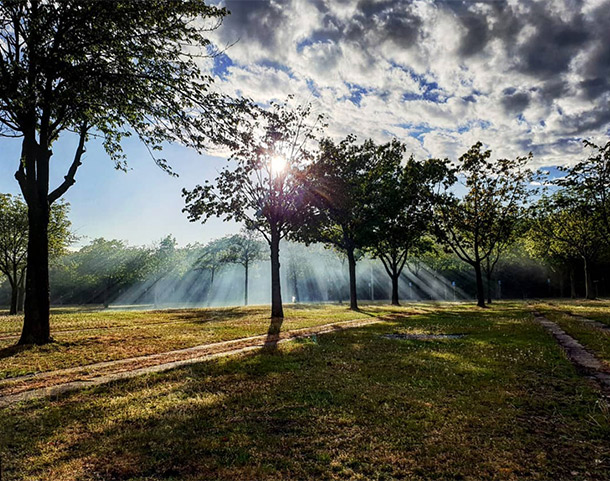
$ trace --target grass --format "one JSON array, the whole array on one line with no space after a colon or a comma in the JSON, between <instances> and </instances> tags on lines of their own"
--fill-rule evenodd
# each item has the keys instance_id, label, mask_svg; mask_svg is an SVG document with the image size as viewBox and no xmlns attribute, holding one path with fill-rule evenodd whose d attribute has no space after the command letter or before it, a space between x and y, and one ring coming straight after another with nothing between
<instances>
[{"instance_id":1,"label":"grass","mask_svg":"<svg viewBox=\"0 0 610 481\"><path fill-rule=\"evenodd\" d=\"M0 410L0 444L6 480L218 480L358 479L461 480L607 480L610 469L610 414L595 388L575 371L551 336L533 321L528 307L521 303L502 303L481 311L470 305L449 304L421 306L418 314L402 316L374 325L281 345L276 353L261 352L197 364L161 374L150 375L52 399L31 402ZM459 339L432 341L401 341L381 337L393 332L467 334ZM317 311L320 317L332 308L324 307Z\"/></svg>"},{"instance_id":2,"label":"grass","mask_svg":"<svg viewBox=\"0 0 610 481\"><path fill-rule=\"evenodd\" d=\"M100 362L158 353L209 343L265 334L269 327L269 308L262 306L244 307L158 310L152 311L136 311L55 309L51 319L51 326L54 342L44 346L23 347L15 346L22 324L22 316L0 316L0 379ZM281 329L290 330L330 323L405 312L405 310L383 305L371 305L362 312L351 311L344 306L334 305L299 305L286 307L286 318Z\"/></svg>"},{"instance_id":3,"label":"grass","mask_svg":"<svg viewBox=\"0 0 610 481\"><path fill-rule=\"evenodd\" d=\"M601 330L592 325L577 318L570 314L598 321L610 325L610 301L582 301L578 303L574 301L563 301L561 302L548 302L538 303L535 307L549 319L555 322L567 333L578 340L583 346L591 351L610 369L610 331Z\"/></svg>"}]
</instances>

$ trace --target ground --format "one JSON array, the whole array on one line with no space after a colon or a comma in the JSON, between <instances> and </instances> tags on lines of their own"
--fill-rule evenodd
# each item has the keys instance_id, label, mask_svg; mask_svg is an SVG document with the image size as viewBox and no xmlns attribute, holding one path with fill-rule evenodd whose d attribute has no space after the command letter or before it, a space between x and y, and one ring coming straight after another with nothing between
<instances>
[{"instance_id":1,"label":"ground","mask_svg":"<svg viewBox=\"0 0 610 481\"><path fill-rule=\"evenodd\" d=\"M328 479L607 480L610 476L610 412L596 385L575 369L556 342L532 317L532 308L541 311L607 362L609 333L576 320L569 312L610 324L610 304L603 302L572 303L542 303L504 302L484 310L463 303L419 304L398 308L363 306L363 313L352 313L341 306L309 306L289 311L285 329L378 315L380 323L282 344L275 352L262 351L204 362L162 373L144 376L54 398L22 403L0 410L0 450L5 480L87 480ZM58 346L14 352L7 346L0 357L0 377L39 370L36 366L47 354L54 359L41 365L41 370L125 356L114 344L133 344L138 353L151 341L157 351L183 345L264 332L267 321L264 309L236 309L141 313L69 313L55 319L55 332L91 326L96 339L105 339L102 324L123 326L111 329L114 342L94 341L88 345L86 332L56 334ZM428 333L465 334L462 338L431 341L386 339L383 335L394 333ZM2 332L15 332L14 321L1 320ZM170 327L139 325L171 321Z\"/></svg>"}]
</instances>

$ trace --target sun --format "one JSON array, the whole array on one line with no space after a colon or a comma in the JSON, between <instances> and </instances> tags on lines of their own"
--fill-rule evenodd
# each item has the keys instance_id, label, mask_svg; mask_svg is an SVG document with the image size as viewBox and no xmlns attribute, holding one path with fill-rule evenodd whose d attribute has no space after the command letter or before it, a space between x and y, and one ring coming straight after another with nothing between
<instances>
[{"instance_id":1,"label":"sun","mask_svg":"<svg viewBox=\"0 0 610 481\"><path fill-rule=\"evenodd\" d=\"M287 161L285 157L281 156L275 156L271 158L271 172L276 175L280 174L286 170L287 166Z\"/></svg>"}]
</instances>

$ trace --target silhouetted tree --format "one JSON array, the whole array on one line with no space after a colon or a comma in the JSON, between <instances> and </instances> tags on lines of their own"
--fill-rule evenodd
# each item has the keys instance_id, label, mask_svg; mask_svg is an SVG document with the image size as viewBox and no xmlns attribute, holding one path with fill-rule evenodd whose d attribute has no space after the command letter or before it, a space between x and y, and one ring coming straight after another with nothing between
<instances>
[{"instance_id":1,"label":"silhouetted tree","mask_svg":"<svg viewBox=\"0 0 610 481\"><path fill-rule=\"evenodd\" d=\"M478 142L462 155L454 169L453 183L446 184L443 201L438 204L436 219L436 231L439 239L452 249L461 260L471 265L475 269L477 303L479 307L485 307L485 292L482 273L484 263L493 253L500 241L510 236L519 221L525 214L524 207L531 193L532 171L526 167L531 159L531 155L514 159L499 159L495 161L490 160L491 150L482 151L482 144ZM455 182L462 184L466 191L462 198L455 195Z\"/></svg>"},{"instance_id":2,"label":"silhouetted tree","mask_svg":"<svg viewBox=\"0 0 610 481\"><path fill-rule=\"evenodd\" d=\"M217 25L228 11L197 0L153 0L142 2L123 0L89 2L78 0L13 0L0 2L0 124L4 135L23 138L20 158L15 160L17 171L15 175L28 206L29 235L28 239L25 317L20 343L47 343L50 338L49 320L48 231L50 208L74 183L89 138L94 135L102 138L105 149L118 168L125 168L125 157L121 148L122 139L135 133L152 152L159 151L165 141L178 141L201 148L205 141L222 142L229 138L235 125L233 105L220 95L210 92L211 78L202 71L199 57L210 53L210 44L205 34ZM61 184L50 190L50 163L54 142L65 132L75 132L77 144L72 161ZM158 165L167 170L170 166L164 159L154 158Z\"/></svg>"},{"instance_id":3,"label":"silhouetted tree","mask_svg":"<svg viewBox=\"0 0 610 481\"><path fill-rule=\"evenodd\" d=\"M390 151L403 149L397 141L379 146L370 139L361 144L357 144L355 136L350 135L338 144L327 138L320 142L319 153L315 160L307 169L308 204L314 208L307 221L298 232L298 238L306 242L321 242L335 247L345 253L348 261L350 294L350 309L358 310L356 282L356 250L367 247L371 241L371 235L375 214L372 205L380 179L379 160Z\"/></svg>"},{"instance_id":4,"label":"silhouetted tree","mask_svg":"<svg viewBox=\"0 0 610 481\"><path fill-rule=\"evenodd\" d=\"M374 214L372 237L370 251L375 257L380 259L392 282L391 301L392 305L399 305L399 278L411 254L415 251L420 255L427 244L423 239L431 230L433 207L436 198L434 187L444 180L448 173L446 162L433 159L417 163L412 156L403 164L404 147L397 143L392 143L382 154L378 168L380 173L371 206Z\"/></svg>"},{"instance_id":5,"label":"silhouetted tree","mask_svg":"<svg viewBox=\"0 0 610 481\"><path fill-rule=\"evenodd\" d=\"M245 223L246 228L260 232L270 246L271 274L271 317L279 319L284 318L281 293L279 251L280 241L302 224L306 211L304 200L305 179L302 170L303 166L313 158L309 148L322 125L320 116L316 120L310 121L310 106L292 108L288 103L274 103L269 110L261 111L249 128L243 130L230 160L230 166L221 171L213 184L207 183L192 190L183 190L189 220L206 222L212 215Z\"/></svg>"}]
</instances>

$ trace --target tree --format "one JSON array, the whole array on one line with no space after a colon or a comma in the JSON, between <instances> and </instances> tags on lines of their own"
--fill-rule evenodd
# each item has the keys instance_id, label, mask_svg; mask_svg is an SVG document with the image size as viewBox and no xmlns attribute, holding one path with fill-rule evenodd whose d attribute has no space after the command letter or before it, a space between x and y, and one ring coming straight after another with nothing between
<instances>
[{"instance_id":1,"label":"tree","mask_svg":"<svg viewBox=\"0 0 610 481\"><path fill-rule=\"evenodd\" d=\"M28 216L26 204L18 197L14 197L9 194L0 194L0 271L6 276L11 288L11 295L10 314L15 314L23 310L25 276L26 272L26 258L28 242ZM76 239L70 230L71 224L67 217L69 204L60 201L52 206L50 213L49 236L49 254L51 259L57 258L64 253L67 246Z\"/></svg>"},{"instance_id":2,"label":"tree","mask_svg":"<svg viewBox=\"0 0 610 481\"><path fill-rule=\"evenodd\" d=\"M448 172L445 162L433 159L417 163L412 156L402 165L402 155L405 149L395 142L385 152L386 160L382 161L384 172L376 190L377 195L373 199L372 208L374 212L372 239L370 250L373 256L380 259L392 282L391 301L392 305L399 305L399 278L411 254L415 251L420 255L429 243L425 238L430 229L435 198L434 187L443 181Z\"/></svg>"},{"instance_id":3,"label":"tree","mask_svg":"<svg viewBox=\"0 0 610 481\"><path fill-rule=\"evenodd\" d=\"M207 5L201 0L171 0L86 2L81 0L12 0L0 2L0 123L3 135L21 138L21 154L15 175L28 207L28 238L25 317L20 343L45 343L50 340L49 305L48 229L51 206L73 185L90 137L101 137L106 151L118 168L125 169L125 157L121 148L122 139L135 133L151 152L159 151L165 141L178 141L201 149L206 141L222 142L229 138L235 126L234 115L239 109L224 97L210 91L212 79L201 71L199 58L212 49L205 33L217 26L227 11L223 8ZM64 133L75 133L77 144L72 161L61 183L52 190L49 185L52 150L55 141ZM153 156L160 167L170 170L167 160Z\"/></svg>"},{"instance_id":4,"label":"tree","mask_svg":"<svg viewBox=\"0 0 610 481\"><path fill-rule=\"evenodd\" d=\"M374 213L371 207L379 178L378 162L389 150L402 149L398 142L378 146L370 139L361 144L356 144L356 137L351 135L338 143L326 138L320 142L319 153L314 162L307 168L308 190L308 203L313 209L308 220L298 232L297 238L306 242L320 242L332 246L345 253L348 261L350 294L350 308L358 311L356 275L356 251L368 246L373 225L372 221Z\"/></svg>"},{"instance_id":5,"label":"tree","mask_svg":"<svg viewBox=\"0 0 610 481\"><path fill-rule=\"evenodd\" d=\"M274 103L269 110L263 111L251 122L250 128L244 129L230 159L230 166L221 171L213 184L198 185L191 191L183 190L189 220L206 222L212 215L245 223L246 229L259 231L270 246L272 318L280 319L284 318L281 293L279 251L280 241L303 224L307 207L304 201L305 179L302 168L312 157L309 147L322 125L320 117L311 122L311 106L292 107L287 103Z\"/></svg>"},{"instance_id":6,"label":"tree","mask_svg":"<svg viewBox=\"0 0 610 481\"><path fill-rule=\"evenodd\" d=\"M583 263L585 282L585 297L590 300L595 298L591 273L591 267L600 258L604 245L603 217L595 208L591 197L583 197L579 191L566 188L549 196L542 197L538 202L534 211L534 217L531 228L530 236L542 239L556 254L567 261L576 258L581 259Z\"/></svg>"},{"instance_id":7,"label":"tree","mask_svg":"<svg viewBox=\"0 0 610 481\"><path fill-rule=\"evenodd\" d=\"M584 146L592 151L588 158L570 167L560 168L566 173L566 177L555 179L552 183L571 192L571 195L584 199L590 208L594 210L600 221L599 226L602 230L604 243L610 247L610 141L603 145L598 145L584 139Z\"/></svg>"},{"instance_id":8,"label":"tree","mask_svg":"<svg viewBox=\"0 0 610 481\"><path fill-rule=\"evenodd\" d=\"M266 259L262 242L258 239L255 231L245 229L241 234L232 236L228 240L229 258L230 262L242 265L244 268L244 305L248 306L249 276L249 269L254 262L260 261Z\"/></svg>"},{"instance_id":9,"label":"tree","mask_svg":"<svg viewBox=\"0 0 610 481\"><path fill-rule=\"evenodd\" d=\"M210 279L207 291L207 302L209 307L212 300L212 291L216 273L225 266L230 263L234 262L236 254L232 244L231 236L227 236L211 241L203 247L195 265L195 269L203 269L209 271L210 275Z\"/></svg>"},{"instance_id":10,"label":"tree","mask_svg":"<svg viewBox=\"0 0 610 481\"><path fill-rule=\"evenodd\" d=\"M452 249L460 259L473 267L475 271L477 302L478 307L485 307L485 293L482 272L483 263L493 254L501 240L511 236L519 221L525 214L524 207L531 193L532 171L526 167L531 159L531 155L514 159L500 159L490 162L491 150L482 151L482 144L478 142L459 158L458 165L453 168L452 182L446 182L443 201L438 203L436 219L436 232L440 240ZM460 199L450 189L454 189L459 178L467 192Z\"/></svg>"}]
</instances>

